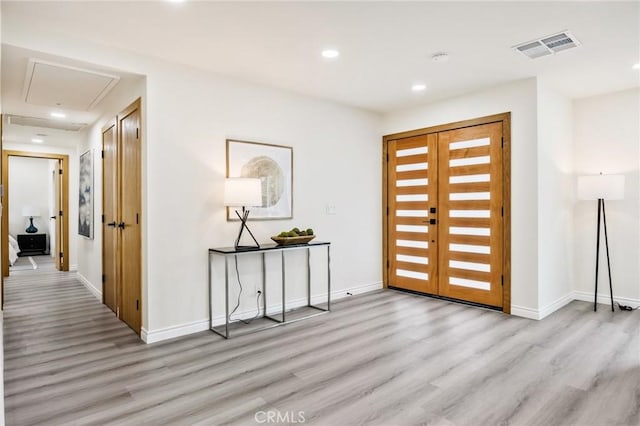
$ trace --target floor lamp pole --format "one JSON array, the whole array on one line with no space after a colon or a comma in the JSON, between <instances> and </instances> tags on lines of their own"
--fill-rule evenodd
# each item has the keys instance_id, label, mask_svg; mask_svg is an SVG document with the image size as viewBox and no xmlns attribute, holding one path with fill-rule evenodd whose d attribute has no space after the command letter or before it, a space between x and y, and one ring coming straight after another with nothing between
<instances>
[{"instance_id":1,"label":"floor lamp pole","mask_svg":"<svg viewBox=\"0 0 640 426\"><path fill-rule=\"evenodd\" d=\"M608 240L605 204L604 199L600 198L598 201L597 228L597 236L596 259L595 280L594 303L594 311L597 311L598 283L599 259L600 235L601 213L604 224L605 244L607 259L611 304L611 310L615 312L614 305L612 287L612 280L609 251Z\"/></svg>"}]
</instances>

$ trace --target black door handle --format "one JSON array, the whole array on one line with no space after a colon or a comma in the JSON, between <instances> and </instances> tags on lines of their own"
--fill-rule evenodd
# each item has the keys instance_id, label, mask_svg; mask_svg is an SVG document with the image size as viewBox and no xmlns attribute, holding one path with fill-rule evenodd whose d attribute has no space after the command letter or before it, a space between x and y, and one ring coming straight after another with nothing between
<instances>
[{"instance_id":1,"label":"black door handle","mask_svg":"<svg viewBox=\"0 0 640 426\"><path fill-rule=\"evenodd\" d=\"M116 222L114 221L109 223L108 222L107 226L114 227L115 229L116 225Z\"/></svg>"},{"instance_id":2,"label":"black door handle","mask_svg":"<svg viewBox=\"0 0 640 426\"><path fill-rule=\"evenodd\" d=\"M126 225L125 226L125 222L122 222L118 224L118 226L120 229L124 229Z\"/></svg>"},{"instance_id":3,"label":"black door handle","mask_svg":"<svg viewBox=\"0 0 640 426\"><path fill-rule=\"evenodd\" d=\"M56 219L56 216L51 216L50 219Z\"/></svg>"}]
</instances>

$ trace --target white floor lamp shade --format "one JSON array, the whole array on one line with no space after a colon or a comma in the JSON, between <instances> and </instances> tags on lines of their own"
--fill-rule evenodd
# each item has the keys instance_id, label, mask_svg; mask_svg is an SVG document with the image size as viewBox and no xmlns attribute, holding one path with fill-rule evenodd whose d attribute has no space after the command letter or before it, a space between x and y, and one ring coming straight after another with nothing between
<instances>
[{"instance_id":1,"label":"white floor lamp shade","mask_svg":"<svg viewBox=\"0 0 640 426\"><path fill-rule=\"evenodd\" d=\"M600 199L611 200L620 200L624 198L624 194L625 182L624 175L596 175L578 176L578 200L596 200Z\"/></svg>"}]
</instances>

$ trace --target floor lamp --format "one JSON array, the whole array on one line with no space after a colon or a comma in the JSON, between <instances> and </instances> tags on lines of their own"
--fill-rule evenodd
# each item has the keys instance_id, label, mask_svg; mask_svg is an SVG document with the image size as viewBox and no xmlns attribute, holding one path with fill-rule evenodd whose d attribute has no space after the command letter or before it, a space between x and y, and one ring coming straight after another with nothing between
<instances>
[{"instance_id":1,"label":"floor lamp","mask_svg":"<svg viewBox=\"0 0 640 426\"><path fill-rule=\"evenodd\" d=\"M615 312L613 298L611 268L609 251L605 205L605 200L620 200L624 198L624 175L601 175L581 176L578 177L578 199L583 200L597 200L597 230L595 278L594 305L594 311L597 311L598 284L599 256L601 228L601 222L603 222L608 271L611 303L611 309Z\"/></svg>"},{"instance_id":2,"label":"floor lamp","mask_svg":"<svg viewBox=\"0 0 640 426\"><path fill-rule=\"evenodd\" d=\"M224 205L230 207L242 207L242 214L236 210L235 213L241 221L240 229L234 246L236 250L260 248L259 244L250 230L247 225L247 221L250 211L247 207L257 207L262 206L262 187L261 180L256 178L227 178L225 182L224 193ZM245 228L255 243L255 246L240 246L240 240Z\"/></svg>"}]
</instances>

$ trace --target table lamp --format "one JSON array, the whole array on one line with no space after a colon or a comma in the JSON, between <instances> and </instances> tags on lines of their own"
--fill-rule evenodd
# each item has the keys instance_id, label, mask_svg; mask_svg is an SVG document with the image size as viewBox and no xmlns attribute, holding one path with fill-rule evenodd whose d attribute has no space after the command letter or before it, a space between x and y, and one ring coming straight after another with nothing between
<instances>
[{"instance_id":1,"label":"table lamp","mask_svg":"<svg viewBox=\"0 0 640 426\"><path fill-rule=\"evenodd\" d=\"M22 215L29 218L30 222L29 226L25 229L26 234L27 233L34 233L38 232L38 229L34 226L33 219L35 217L39 217L40 215L40 211L36 208L32 206L23 206L22 211Z\"/></svg>"},{"instance_id":2,"label":"table lamp","mask_svg":"<svg viewBox=\"0 0 640 426\"><path fill-rule=\"evenodd\" d=\"M614 312L614 306L612 286L612 280L609 251L607 231L607 225L605 207L605 200L622 200L624 197L624 175L601 175L578 176L578 200L598 200L597 209L598 209L597 218L597 231L596 254L595 279L594 304L594 311L597 311L598 280L601 217L604 225L604 231L609 279L611 303L611 308Z\"/></svg>"},{"instance_id":3,"label":"table lamp","mask_svg":"<svg viewBox=\"0 0 640 426\"><path fill-rule=\"evenodd\" d=\"M241 226L235 244L236 250L259 248L260 246L252 233L246 224L250 211L247 207L257 207L262 206L262 187L261 180L256 178L228 178L225 180L224 195L224 205L230 207L241 207L242 214L235 209L235 213L241 221ZM255 243L255 246L240 246L240 240L245 228Z\"/></svg>"}]
</instances>

